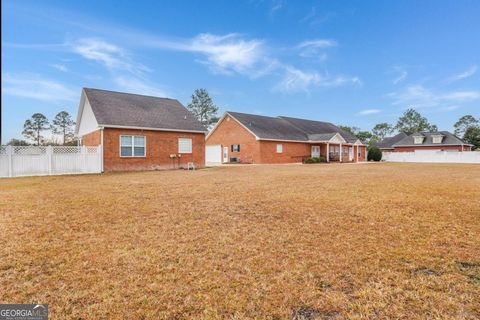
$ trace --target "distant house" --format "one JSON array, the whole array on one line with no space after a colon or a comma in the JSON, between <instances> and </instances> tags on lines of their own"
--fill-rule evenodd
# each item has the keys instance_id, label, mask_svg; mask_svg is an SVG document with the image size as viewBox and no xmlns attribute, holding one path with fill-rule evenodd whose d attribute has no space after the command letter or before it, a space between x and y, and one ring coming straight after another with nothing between
<instances>
[{"instance_id":1,"label":"distant house","mask_svg":"<svg viewBox=\"0 0 480 320\"><path fill-rule=\"evenodd\" d=\"M103 145L103 171L145 170L168 169L187 166L188 162L193 162L196 167L203 167L205 163L205 139L206 129L178 100L95 89L83 88L81 96L75 132L84 146L94 146Z\"/></svg>"},{"instance_id":2,"label":"distant house","mask_svg":"<svg viewBox=\"0 0 480 320\"><path fill-rule=\"evenodd\" d=\"M376 143L376 146L382 150L382 151L391 152L395 149L392 145L409 136L405 133L402 132L392 137L387 137L380 141L381 142Z\"/></svg>"},{"instance_id":3,"label":"distant house","mask_svg":"<svg viewBox=\"0 0 480 320\"><path fill-rule=\"evenodd\" d=\"M447 131L441 131L437 132L420 132L408 135L401 133L393 137L388 137L379 142L377 145L382 151L395 152L412 152L418 150L428 150L451 151L470 151L472 146L453 134Z\"/></svg>"},{"instance_id":4,"label":"distant house","mask_svg":"<svg viewBox=\"0 0 480 320\"><path fill-rule=\"evenodd\" d=\"M234 112L226 112L206 138L206 164L231 163L235 162L260 164L279 163L297 163L308 157L318 157L323 156L329 162L335 161L340 162L351 162L364 161L366 157L366 147L359 139L349 132L343 130L331 123L286 117L270 117Z\"/></svg>"}]
</instances>

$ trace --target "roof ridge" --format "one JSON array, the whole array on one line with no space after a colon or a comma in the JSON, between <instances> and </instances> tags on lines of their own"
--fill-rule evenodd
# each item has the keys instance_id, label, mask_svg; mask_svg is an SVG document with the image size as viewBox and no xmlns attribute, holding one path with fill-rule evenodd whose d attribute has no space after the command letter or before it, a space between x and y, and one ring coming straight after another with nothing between
<instances>
[{"instance_id":1,"label":"roof ridge","mask_svg":"<svg viewBox=\"0 0 480 320\"><path fill-rule=\"evenodd\" d=\"M161 97L157 96L149 95L134 93L117 91L104 89L92 88L87 87L83 87L83 90L91 90L108 92L121 94L128 95L133 95L143 97L149 97L159 99L165 99L179 102L178 99L176 99L165 97Z\"/></svg>"},{"instance_id":2,"label":"roof ridge","mask_svg":"<svg viewBox=\"0 0 480 320\"><path fill-rule=\"evenodd\" d=\"M306 121L317 122L328 124L335 125L333 126L339 127L337 126L331 122L316 120L300 118L294 117L282 116L278 116L278 117L283 119L287 118L291 119L300 120Z\"/></svg>"}]
</instances>

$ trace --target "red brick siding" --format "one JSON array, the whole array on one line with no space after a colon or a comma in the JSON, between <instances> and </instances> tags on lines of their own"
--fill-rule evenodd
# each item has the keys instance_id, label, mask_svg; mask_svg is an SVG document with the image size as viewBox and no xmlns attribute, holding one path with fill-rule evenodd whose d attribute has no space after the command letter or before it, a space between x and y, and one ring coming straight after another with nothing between
<instances>
[{"instance_id":1,"label":"red brick siding","mask_svg":"<svg viewBox=\"0 0 480 320\"><path fill-rule=\"evenodd\" d=\"M366 146L359 146L355 147L354 151L358 153L358 147L360 150L360 157L359 155L358 160L359 162L366 161ZM357 154L354 154L354 158L357 159Z\"/></svg>"},{"instance_id":2,"label":"red brick siding","mask_svg":"<svg viewBox=\"0 0 480 320\"><path fill-rule=\"evenodd\" d=\"M99 130L97 130L82 136L82 145L89 146L97 146L101 144L101 131Z\"/></svg>"},{"instance_id":3,"label":"red brick siding","mask_svg":"<svg viewBox=\"0 0 480 320\"><path fill-rule=\"evenodd\" d=\"M223 153L223 147L228 147L229 152L228 155L229 158L238 157L242 163L261 163L260 156L260 146L259 141L257 141L254 135L249 132L235 120L227 115L217 127L215 131L207 138L206 143L208 145L221 145ZM230 146L234 144L240 144L240 152L232 152Z\"/></svg>"},{"instance_id":4,"label":"red brick siding","mask_svg":"<svg viewBox=\"0 0 480 320\"><path fill-rule=\"evenodd\" d=\"M266 164L283 163L290 163L301 162L302 158L311 156L311 149L312 145L320 145L320 154L326 158L327 150L326 144L315 144L300 142L288 142L276 141L256 140L256 137L234 119L227 115L217 127L213 133L206 140L206 145L222 145L222 151L225 146L229 148L229 158L238 157L242 163L262 163ZM240 144L240 152L232 152L230 146L234 144ZM361 147L362 153L358 161L365 161L365 147ZM276 149L277 144L283 144L283 153L277 153ZM348 153L345 153L342 161L348 162L349 158Z\"/></svg>"},{"instance_id":5,"label":"red brick siding","mask_svg":"<svg viewBox=\"0 0 480 320\"><path fill-rule=\"evenodd\" d=\"M263 141L259 141L260 145L260 159L261 163L269 164L280 163L293 163L302 162L303 157L309 157L311 154L311 145L305 143L287 142L267 141L261 140ZM283 153L277 153L277 144L282 144L283 148Z\"/></svg>"},{"instance_id":6,"label":"red brick siding","mask_svg":"<svg viewBox=\"0 0 480 320\"><path fill-rule=\"evenodd\" d=\"M205 135L201 133L190 133L143 130L104 128L104 171L132 171L145 170L172 169L186 166L187 162L194 162L197 168L204 167L205 163ZM146 137L146 157L120 157L120 135L140 135ZM178 154L178 138L192 138L192 154L182 154L182 158L173 161L169 158L170 154ZM91 141L96 142L100 131L83 136L83 143L88 146Z\"/></svg>"},{"instance_id":7,"label":"red brick siding","mask_svg":"<svg viewBox=\"0 0 480 320\"><path fill-rule=\"evenodd\" d=\"M440 146L425 146L405 147L395 147L393 151L394 152L413 152L416 150L455 150L462 151L462 147L461 145L451 146L444 146L438 145ZM463 151L469 151L471 147L463 145Z\"/></svg>"}]
</instances>

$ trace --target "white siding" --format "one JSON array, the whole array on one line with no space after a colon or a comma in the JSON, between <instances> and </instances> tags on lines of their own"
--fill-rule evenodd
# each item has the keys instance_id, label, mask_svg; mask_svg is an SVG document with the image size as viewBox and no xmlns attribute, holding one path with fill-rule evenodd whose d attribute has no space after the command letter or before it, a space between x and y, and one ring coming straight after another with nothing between
<instances>
[{"instance_id":1,"label":"white siding","mask_svg":"<svg viewBox=\"0 0 480 320\"><path fill-rule=\"evenodd\" d=\"M95 117L92 109L87 99L84 99L84 104L78 127L79 128L78 132L78 136L82 137L84 135L94 131L98 129L98 123Z\"/></svg>"}]
</instances>

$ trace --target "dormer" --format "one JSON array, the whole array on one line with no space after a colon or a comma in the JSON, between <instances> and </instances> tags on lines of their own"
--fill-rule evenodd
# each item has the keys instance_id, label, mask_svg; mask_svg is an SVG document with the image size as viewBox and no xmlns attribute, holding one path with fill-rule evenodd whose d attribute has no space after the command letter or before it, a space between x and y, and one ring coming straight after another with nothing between
<instances>
[{"instance_id":1,"label":"dormer","mask_svg":"<svg viewBox=\"0 0 480 320\"><path fill-rule=\"evenodd\" d=\"M431 135L432 139L432 143L435 144L441 144L443 140L444 136L444 135L440 133L436 133Z\"/></svg>"},{"instance_id":2,"label":"dormer","mask_svg":"<svg viewBox=\"0 0 480 320\"><path fill-rule=\"evenodd\" d=\"M413 133L414 143L415 144L423 144L425 137L423 134L419 133L415 133L414 135Z\"/></svg>"}]
</instances>

